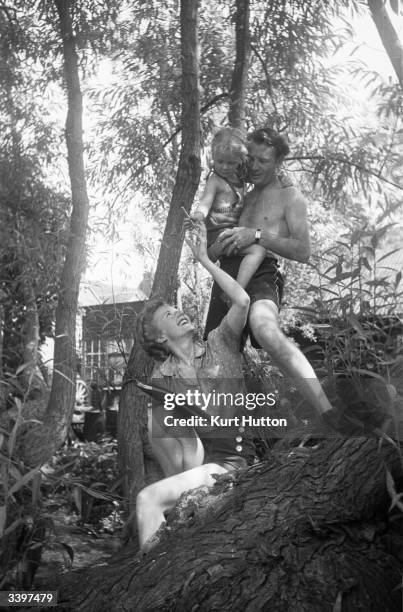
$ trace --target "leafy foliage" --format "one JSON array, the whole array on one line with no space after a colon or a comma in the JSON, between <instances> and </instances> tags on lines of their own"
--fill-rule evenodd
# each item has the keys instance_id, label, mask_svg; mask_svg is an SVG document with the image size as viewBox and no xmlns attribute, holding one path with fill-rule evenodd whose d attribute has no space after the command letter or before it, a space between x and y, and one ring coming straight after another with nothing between
<instances>
[{"instance_id":1,"label":"leafy foliage","mask_svg":"<svg viewBox=\"0 0 403 612\"><path fill-rule=\"evenodd\" d=\"M76 442L73 446L64 446L53 459L47 471L48 482L52 484L52 490L56 493L62 493L78 514L81 521L96 523L110 514L119 506L121 478L117 461L116 442L109 439L104 439L99 444L94 442L80 443Z\"/></svg>"},{"instance_id":2,"label":"leafy foliage","mask_svg":"<svg viewBox=\"0 0 403 612\"><path fill-rule=\"evenodd\" d=\"M362 78L367 84L373 79L377 87L385 87L374 72L352 62L350 75L344 68L330 64L329 56L345 44L351 44L354 32L348 18L363 9L359 2L326 2L294 3L278 0L274 3L254 2L252 6L251 31L253 54L249 78L247 114L250 128L269 123L289 136L292 146L289 168L297 179L305 183L308 194L316 193L327 208L336 205L348 214L348 205L358 193L370 200L382 188L380 180L399 183L389 174L398 163L398 142L390 143L390 125L357 125L364 110L351 98L351 88L340 89L340 76L343 72L346 78ZM105 86L98 86L90 92L92 103L100 118L97 128L97 137L91 145L92 179L102 183L108 206L124 215L129 201L133 198L163 224L177 166L180 129L178 10L174 2L167 1L162 4L147 2L127 7L126 19L118 24L114 40L120 39L120 48L111 61L112 77ZM200 15L202 121L205 143L217 123L225 121L234 49L234 32L230 27L234 3L224 2L220 6L202 5ZM399 118L397 102L391 103L388 112ZM398 89L392 87L391 99L399 99ZM374 103L384 94L374 91Z\"/></svg>"},{"instance_id":3,"label":"leafy foliage","mask_svg":"<svg viewBox=\"0 0 403 612\"><path fill-rule=\"evenodd\" d=\"M401 309L403 292L401 286L401 248L385 249L385 240L394 224L381 225L382 213L372 226L365 228L352 224L347 232L342 233L335 243L318 254L312 266L316 273L305 286L305 290L311 297L310 304L299 309L302 316L307 316L312 324L319 323L317 333L323 361L320 365L324 368L328 381L335 386L340 399L351 408L359 406L362 411L362 419L378 419L379 424L385 418L393 424L393 435L400 436L399 430L403 421L403 396L399 387L397 370L402 359L400 338L402 334L402 324L397 314Z\"/></svg>"},{"instance_id":4,"label":"leafy foliage","mask_svg":"<svg viewBox=\"0 0 403 612\"><path fill-rule=\"evenodd\" d=\"M16 399L15 421L10 429L0 428L0 538L1 544L0 565L1 573L0 588L30 589L45 550L54 549L69 561L70 567L74 557L74 550L57 536L51 508L62 495L64 506L77 513L80 522L89 522L99 531L113 533L121 529L119 484L121 480L117 464L116 443L106 439L99 444L91 443L79 444L62 448L49 464L28 469L18 457L17 442L20 430L30 420L26 418L27 405Z\"/></svg>"},{"instance_id":5,"label":"leafy foliage","mask_svg":"<svg viewBox=\"0 0 403 612\"><path fill-rule=\"evenodd\" d=\"M1 262L0 285L3 309L4 346L3 365L11 372L22 364L25 344L24 326L28 309L37 309L40 336L51 335L56 291L65 244L65 234L69 204L65 195L49 179L44 169L58 153L55 123L48 110L44 110L38 96L43 83L35 71L33 58L22 60L22 49L29 55L32 42L30 35L24 32L21 24L13 20L9 23L0 10L0 26L3 35L0 50L2 58L0 76L0 98L2 109L0 116L0 140L1 144L0 163L0 257ZM30 303L34 295L35 304Z\"/></svg>"}]
</instances>

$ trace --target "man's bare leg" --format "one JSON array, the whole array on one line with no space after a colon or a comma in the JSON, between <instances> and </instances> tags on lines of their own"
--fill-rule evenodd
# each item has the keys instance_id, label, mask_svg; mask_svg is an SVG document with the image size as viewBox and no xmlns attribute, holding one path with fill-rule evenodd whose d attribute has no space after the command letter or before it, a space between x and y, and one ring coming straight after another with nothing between
<instances>
[{"instance_id":1,"label":"man's bare leg","mask_svg":"<svg viewBox=\"0 0 403 612\"><path fill-rule=\"evenodd\" d=\"M261 300L252 304L249 316L249 321L253 334L263 349L267 351L278 367L294 381L303 395L321 415L331 409L333 409L311 365L303 354L294 343L285 336L279 327L277 306L270 300Z\"/></svg>"},{"instance_id":2,"label":"man's bare leg","mask_svg":"<svg viewBox=\"0 0 403 612\"><path fill-rule=\"evenodd\" d=\"M223 467L213 463L208 463L162 480L152 484L142 490L137 496L136 509L139 538L140 548L144 551L149 550L153 546L152 537L164 521L165 523L164 512L172 508L183 492L205 485L210 486L214 485L214 480L211 475L224 473L228 471Z\"/></svg>"}]
</instances>

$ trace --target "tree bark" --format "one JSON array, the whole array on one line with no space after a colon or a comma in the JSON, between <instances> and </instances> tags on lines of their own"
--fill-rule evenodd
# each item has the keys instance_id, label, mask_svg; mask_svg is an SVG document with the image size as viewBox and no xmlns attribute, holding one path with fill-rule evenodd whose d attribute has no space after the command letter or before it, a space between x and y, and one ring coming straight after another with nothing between
<instances>
[{"instance_id":1,"label":"tree bark","mask_svg":"<svg viewBox=\"0 0 403 612\"><path fill-rule=\"evenodd\" d=\"M396 74L401 87L403 87L403 46L388 14L384 0L368 0L368 4L372 17L377 29L383 45L388 55Z\"/></svg>"},{"instance_id":2,"label":"tree bark","mask_svg":"<svg viewBox=\"0 0 403 612\"><path fill-rule=\"evenodd\" d=\"M186 495L168 521L170 527L164 530L156 547L143 560L128 547L106 565L68 576L61 588L62 609L94 611L147 610L193 610L252 611L256 610L312 612L354 611L397 612L401 597L398 585L401 581L401 533L386 523L390 500L386 486L386 466L395 479L402 476L402 467L397 451L390 445L379 445L376 440L360 439L324 441L319 449L292 450L283 448L274 451L267 462L253 466L233 477L225 474L206 496L201 489Z\"/></svg>"},{"instance_id":3,"label":"tree bark","mask_svg":"<svg viewBox=\"0 0 403 612\"><path fill-rule=\"evenodd\" d=\"M75 329L80 279L83 266L89 207L86 185L83 152L82 125L82 101L75 39L73 34L71 14L72 0L54 0L59 18L60 31L63 42L63 50L65 81L68 100L68 110L65 130L69 173L72 196L72 210L68 243L61 277L56 314L53 382L43 427L30 429L25 445L25 459L28 464L40 464L55 451L65 439L71 420L74 405L76 374Z\"/></svg>"},{"instance_id":4,"label":"tree bark","mask_svg":"<svg viewBox=\"0 0 403 612\"><path fill-rule=\"evenodd\" d=\"M190 210L199 182L201 169L200 154L200 104L199 81L198 20L198 0L182 0L180 17L181 31L182 83L182 142L177 174L162 241L161 248L153 284L152 295L160 295L169 302L174 302L177 285L177 272L184 238L183 225L184 216L181 207Z\"/></svg>"},{"instance_id":5,"label":"tree bark","mask_svg":"<svg viewBox=\"0 0 403 612\"><path fill-rule=\"evenodd\" d=\"M198 28L198 0L183 0L181 4L180 23L181 31L182 83L182 142L177 174L168 214L152 289L152 295L159 295L169 302L174 302L177 288L177 274L184 236L183 227L184 216L181 207L189 211L200 179L200 112L199 89ZM120 400L118 423L118 439L119 459L124 477L124 494L129 503L128 512L132 516L137 494L148 482L161 478L162 474L152 459L147 438L147 419L146 408L147 398L132 385L125 385ZM135 340L125 376L125 381L131 378L143 378L152 371L152 362ZM129 535L133 535L134 521L129 527Z\"/></svg>"},{"instance_id":6,"label":"tree bark","mask_svg":"<svg viewBox=\"0 0 403 612\"><path fill-rule=\"evenodd\" d=\"M235 24L236 44L236 54L230 92L230 99L229 122L231 126L246 130L246 93L251 52L249 27L250 5L250 0L236 0Z\"/></svg>"},{"instance_id":7,"label":"tree bark","mask_svg":"<svg viewBox=\"0 0 403 612\"><path fill-rule=\"evenodd\" d=\"M38 395L43 395L47 389L46 385L39 367L38 358L40 335L39 329L40 325L36 300L36 296L30 278L25 277L21 279L25 308L25 319L22 331L25 343L23 357L24 369L21 374L24 388L28 390L29 396Z\"/></svg>"},{"instance_id":8,"label":"tree bark","mask_svg":"<svg viewBox=\"0 0 403 612\"><path fill-rule=\"evenodd\" d=\"M137 534L134 513L137 495L142 488L150 483L163 478L162 470L154 459L148 437L147 397L129 380L133 378L145 380L152 372L154 362L143 350L135 338L136 351L132 351L125 374L123 388L120 396L118 420L118 455L120 468L123 479L124 498L127 505L125 509L128 517L126 528L125 539L137 538Z\"/></svg>"},{"instance_id":9,"label":"tree bark","mask_svg":"<svg viewBox=\"0 0 403 612\"><path fill-rule=\"evenodd\" d=\"M3 363L3 352L4 328L4 308L1 303L4 293L0 288L0 382L0 415L6 407L7 391L6 385L3 382L4 378Z\"/></svg>"}]
</instances>

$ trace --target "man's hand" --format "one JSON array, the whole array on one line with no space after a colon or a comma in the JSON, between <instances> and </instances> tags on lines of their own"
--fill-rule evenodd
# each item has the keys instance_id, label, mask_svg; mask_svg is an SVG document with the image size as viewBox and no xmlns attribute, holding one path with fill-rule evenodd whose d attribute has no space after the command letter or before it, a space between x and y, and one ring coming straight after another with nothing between
<instances>
[{"instance_id":1,"label":"man's hand","mask_svg":"<svg viewBox=\"0 0 403 612\"><path fill-rule=\"evenodd\" d=\"M220 235L218 239L226 255L233 255L254 243L256 231L254 228L240 227L236 227L231 229L229 228L224 230Z\"/></svg>"},{"instance_id":2,"label":"man's hand","mask_svg":"<svg viewBox=\"0 0 403 612\"><path fill-rule=\"evenodd\" d=\"M196 224L194 221L194 226L191 226L191 232L190 230L185 238L185 242L187 243L196 259L197 260L202 263L204 261L209 260L207 252L207 233L206 228L204 223L199 220Z\"/></svg>"}]
</instances>

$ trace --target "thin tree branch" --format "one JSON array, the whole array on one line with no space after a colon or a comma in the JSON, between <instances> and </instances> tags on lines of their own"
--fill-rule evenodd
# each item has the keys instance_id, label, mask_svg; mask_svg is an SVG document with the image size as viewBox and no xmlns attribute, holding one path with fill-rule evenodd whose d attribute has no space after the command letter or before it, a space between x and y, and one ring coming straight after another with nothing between
<instances>
[{"instance_id":1,"label":"thin tree branch","mask_svg":"<svg viewBox=\"0 0 403 612\"><path fill-rule=\"evenodd\" d=\"M235 23L235 43L236 53L230 88L229 123L231 126L245 130L246 126L246 114L245 110L246 102L246 92L247 88L251 49L250 44L250 29L249 25L250 15L250 0L236 0L236 7L234 19Z\"/></svg>"},{"instance_id":2,"label":"thin tree branch","mask_svg":"<svg viewBox=\"0 0 403 612\"><path fill-rule=\"evenodd\" d=\"M388 14L384 0L368 0L368 4L372 18L377 29L383 45L392 64L401 87L403 87L403 47L400 41L399 36Z\"/></svg>"},{"instance_id":3,"label":"thin tree branch","mask_svg":"<svg viewBox=\"0 0 403 612\"><path fill-rule=\"evenodd\" d=\"M389 159L390 155L392 152L395 142L395 138L398 130L398 126L399 120L397 115L395 115L394 120L391 137L390 138L390 142L386 151L386 153L379 169L379 173L381 174Z\"/></svg>"},{"instance_id":4,"label":"thin tree branch","mask_svg":"<svg viewBox=\"0 0 403 612\"><path fill-rule=\"evenodd\" d=\"M262 56L255 46L251 44L251 49L258 59L262 67L263 71L265 75L268 92L270 96L275 113L279 115L278 109L275 101L271 78L268 72L266 64Z\"/></svg>"},{"instance_id":5,"label":"thin tree branch","mask_svg":"<svg viewBox=\"0 0 403 612\"><path fill-rule=\"evenodd\" d=\"M203 114L218 102L223 99L229 97L229 94L224 92L215 96L200 109L200 114ZM161 146L162 149L166 148L172 141L182 130L182 125L179 125L169 137L169 138L164 141ZM128 184L131 184L135 178L137 178L146 168L152 164L152 160L149 159L146 163L139 167L135 173L132 176Z\"/></svg>"},{"instance_id":6,"label":"thin tree branch","mask_svg":"<svg viewBox=\"0 0 403 612\"><path fill-rule=\"evenodd\" d=\"M306 156L299 156L287 157L286 160L287 161L314 160L323 161L329 160L334 162L346 164L356 168L359 170L377 178L382 181L398 189L403 191L403 186L396 183L390 180L383 176L379 173L369 169L362 165L342 157L338 157L318 155L308 155Z\"/></svg>"}]
</instances>

